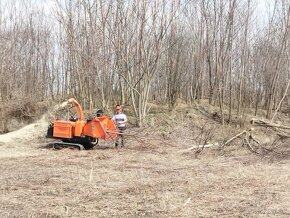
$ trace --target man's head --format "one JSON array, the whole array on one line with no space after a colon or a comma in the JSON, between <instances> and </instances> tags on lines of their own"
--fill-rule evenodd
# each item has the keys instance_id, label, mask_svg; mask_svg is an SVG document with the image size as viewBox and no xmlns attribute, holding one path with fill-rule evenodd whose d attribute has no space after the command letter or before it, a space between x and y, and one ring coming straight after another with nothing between
<instances>
[{"instance_id":1,"label":"man's head","mask_svg":"<svg viewBox=\"0 0 290 218\"><path fill-rule=\"evenodd\" d=\"M122 109L120 105L116 105L115 108L116 113L121 113L122 111Z\"/></svg>"}]
</instances>

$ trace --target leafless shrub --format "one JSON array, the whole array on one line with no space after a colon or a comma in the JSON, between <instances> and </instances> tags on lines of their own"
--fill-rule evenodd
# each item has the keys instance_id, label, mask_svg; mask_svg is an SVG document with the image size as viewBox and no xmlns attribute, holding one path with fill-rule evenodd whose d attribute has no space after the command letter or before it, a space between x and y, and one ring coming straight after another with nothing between
<instances>
[{"instance_id":1,"label":"leafless shrub","mask_svg":"<svg viewBox=\"0 0 290 218\"><path fill-rule=\"evenodd\" d=\"M198 147L196 151L195 150L195 154L199 154L204 150L205 146L211 143L213 143L212 141L215 136L216 131L216 127L214 126L209 126L205 124L206 125L204 125L196 130L195 132L194 130L194 141L197 143Z\"/></svg>"}]
</instances>

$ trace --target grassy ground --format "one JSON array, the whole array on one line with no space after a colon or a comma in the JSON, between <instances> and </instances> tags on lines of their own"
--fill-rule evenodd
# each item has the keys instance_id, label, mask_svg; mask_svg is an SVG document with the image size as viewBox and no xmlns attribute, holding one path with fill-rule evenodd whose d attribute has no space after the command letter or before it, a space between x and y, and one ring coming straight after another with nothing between
<instances>
[{"instance_id":1,"label":"grassy ground","mask_svg":"<svg viewBox=\"0 0 290 218\"><path fill-rule=\"evenodd\" d=\"M153 147L143 147L130 140L125 148L116 149L111 145L103 146L91 151L79 151L67 149L56 151L32 145L29 155L14 157L1 157L0 173L0 217L7 217L290 217L289 205L290 199L290 161L262 159L245 151L241 151L234 155L217 155L213 152L206 152L197 158L192 152L180 153L178 146L170 146L163 144L157 144Z\"/></svg>"},{"instance_id":2,"label":"grassy ground","mask_svg":"<svg viewBox=\"0 0 290 218\"><path fill-rule=\"evenodd\" d=\"M290 161L288 157L261 156L255 155L241 145L241 139L220 151L216 146L208 148L198 155L194 151L180 152L194 145L199 144L219 142L236 134L250 127L222 126L210 117L211 108L197 106L193 109L186 105L178 111L170 114L155 110L148 118L149 127L144 129L127 129L133 133L138 130L143 139L128 137L124 148L115 149L112 142L102 143L93 150L81 151L68 149L58 150L46 149L44 144L34 143L39 140L43 142L42 132L45 132L47 124L40 122L6 135L1 135L0 154L0 217L182 217L290 217ZM256 128L254 134L264 144L271 140L271 130L260 128Z\"/></svg>"}]
</instances>

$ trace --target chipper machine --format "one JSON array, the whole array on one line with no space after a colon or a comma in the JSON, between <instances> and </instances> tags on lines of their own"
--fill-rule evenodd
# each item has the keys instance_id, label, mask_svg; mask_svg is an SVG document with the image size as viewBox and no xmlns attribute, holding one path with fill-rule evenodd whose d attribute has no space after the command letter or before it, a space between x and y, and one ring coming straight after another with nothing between
<instances>
[{"instance_id":1,"label":"chipper machine","mask_svg":"<svg viewBox=\"0 0 290 218\"><path fill-rule=\"evenodd\" d=\"M83 115L83 111L80 104L73 98L68 100L68 103L74 105L78 112L78 117L73 117L68 120L54 120L49 126L47 133L47 138L54 138L60 140L53 142L49 143L53 148L72 147L76 147L80 149L91 149L98 144L98 139L114 139L118 136L118 132L117 128L115 124L111 118L106 116L96 116L96 117L84 120Z\"/></svg>"}]
</instances>

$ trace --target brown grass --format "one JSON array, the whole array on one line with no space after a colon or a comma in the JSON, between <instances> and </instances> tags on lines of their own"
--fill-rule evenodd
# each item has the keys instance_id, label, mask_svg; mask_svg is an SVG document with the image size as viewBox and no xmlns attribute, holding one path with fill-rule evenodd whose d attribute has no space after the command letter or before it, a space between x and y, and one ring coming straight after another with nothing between
<instances>
[{"instance_id":1,"label":"brown grass","mask_svg":"<svg viewBox=\"0 0 290 218\"><path fill-rule=\"evenodd\" d=\"M289 160L283 160L272 162L268 159L262 159L244 151L239 155L217 156L215 152L206 152L197 159L193 153L182 154L178 153L179 147L158 144L154 149L143 149L132 140L128 140L126 148L115 149L110 143L105 147L89 151L79 151L67 149L58 151L48 150L33 144L30 150L30 156L20 156L16 158L1 158L0 191L1 189L0 212L1 217L290 217L289 203L290 197ZM15 152L19 148L15 147Z\"/></svg>"},{"instance_id":2,"label":"brown grass","mask_svg":"<svg viewBox=\"0 0 290 218\"><path fill-rule=\"evenodd\" d=\"M219 142L227 136L232 136L241 130L229 126L221 128L217 122L210 119L205 115L207 108L200 108L196 111L189 108L184 108L184 115L177 112L165 115L158 112L148 120L154 124L142 130L129 128L127 133L139 131L142 138L127 138L126 147L115 149L112 142L101 142L100 146L93 150L87 151L69 150L71 149L56 150L46 149L44 143L40 144L33 143L33 136L30 140L6 141L0 145L0 217L286 217L290 217L289 203L290 199L290 159L271 156L264 157L256 156L244 147L238 141L223 150L216 148L207 148L198 155L194 151L185 153L178 152L208 139L209 133L214 130L211 142ZM257 130L260 140L266 137L265 131ZM41 131L37 131L37 138L41 135ZM15 133L22 133L23 129Z\"/></svg>"}]
</instances>

